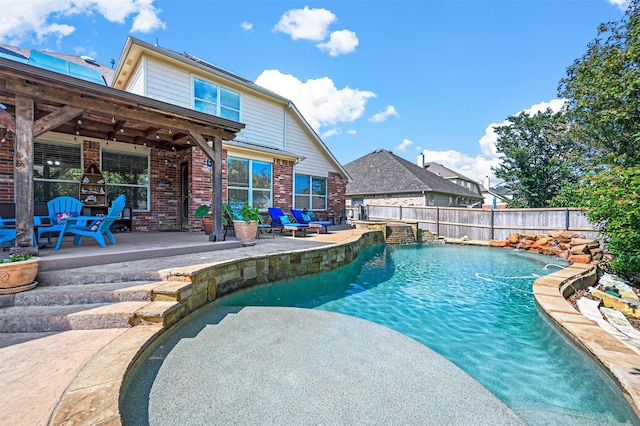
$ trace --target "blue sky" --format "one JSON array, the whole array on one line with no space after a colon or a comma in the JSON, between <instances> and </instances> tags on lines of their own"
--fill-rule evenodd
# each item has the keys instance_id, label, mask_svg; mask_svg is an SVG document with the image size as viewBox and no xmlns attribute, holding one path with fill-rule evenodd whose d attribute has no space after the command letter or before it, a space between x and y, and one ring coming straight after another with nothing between
<instances>
[{"instance_id":1,"label":"blue sky","mask_svg":"<svg viewBox=\"0 0 640 426\"><path fill-rule=\"evenodd\" d=\"M598 24L623 18L625 0L404 0L278 1L156 0L0 0L0 42L25 47L91 56L105 64L118 59L128 35L180 52L186 52L252 80L292 100L342 165L377 149L388 149L414 163L423 151L429 161L435 161L480 181L491 174L490 167L499 163L492 126L502 124L508 116L524 111L561 106L556 87L570 64L585 53L587 44L596 37Z\"/></svg>"}]
</instances>

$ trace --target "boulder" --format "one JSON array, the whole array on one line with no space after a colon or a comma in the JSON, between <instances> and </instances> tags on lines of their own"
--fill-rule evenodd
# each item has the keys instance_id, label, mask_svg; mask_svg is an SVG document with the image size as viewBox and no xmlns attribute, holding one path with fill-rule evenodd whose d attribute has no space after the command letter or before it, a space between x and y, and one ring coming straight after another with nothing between
<instances>
[{"instance_id":1,"label":"boulder","mask_svg":"<svg viewBox=\"0 0 640 426\"><path fill-rule=\"evenodd\" d=\"M586 244L584 244L582 245L572 246L570 250L573 255L577 255L584 254L589 252L588 248Z\"/></svg>"},{"instance_id":2,"label":"boulder","mask_svg":"<svg viewBox=\"0 0 640 426\"><path fill-rule=\"evenodd\" d=\"M520 236L518 233L514 233L512 234L511 234L507 237L507 241L512 244L516 244L520 242Z\"/></svg>"},{"instance_id":3,"label":"boulder","mask_svg":"<svg viewBox=\"0 0 640 426\"><path fill-rule=\"evenodd\" d=\"M507 245L507 240L489 240L489 246L494 247L506 247Z\"/></svg>"},{"instance_id":4,"label":"boulder","mask_svg":"<svg viewBox=\"0 0 640 426\"><path fill-rule=\"evenodd\" d=\"M587 254L573 255L574 254L570 255L568 259L570 263L576 263L587 264L591 262L591 255Z\"/></svg>"}]
</instances>

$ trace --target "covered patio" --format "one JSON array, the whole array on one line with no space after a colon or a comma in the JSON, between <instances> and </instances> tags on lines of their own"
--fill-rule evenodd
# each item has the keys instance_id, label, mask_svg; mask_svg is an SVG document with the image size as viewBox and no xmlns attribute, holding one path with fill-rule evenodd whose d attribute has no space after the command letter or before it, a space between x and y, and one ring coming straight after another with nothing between
<instances>
[{"instance_id":1,"label":"covered patio","mask_svg":"<svg viewBox=\"0 0 640 426\"><path fill-rule=\"evenodd\" d=\"M34 197L34 180L33 165L34 139L48 132L52 132L77 138L90 138L123 143L172 151L199 149L211 160L213 197L211 203L214 220L214 230L208 239L212 241L222 241L224 237L221 212L222 200L222 140L233 140L238 132L244 128L244 124L188 109L44 69L6 59L0 58L0 149L13 150L13 182L4 182L13 188L17 236L15 246L11 250L38 254L39 250L33 237ZM203 234L197 234L200 239L207 240Z\"/></svg>"}]
</instances>

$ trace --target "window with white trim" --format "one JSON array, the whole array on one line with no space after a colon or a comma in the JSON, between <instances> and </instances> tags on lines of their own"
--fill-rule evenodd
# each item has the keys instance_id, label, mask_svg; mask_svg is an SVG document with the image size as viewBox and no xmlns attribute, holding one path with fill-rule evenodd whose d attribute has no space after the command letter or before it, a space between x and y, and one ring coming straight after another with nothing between
<instances>
[{"instance_id":1,"label":"window with white trim","mask_svg":"<svg viewBox=\"0 0 640 426\"><path fill-rule=\"evenodd\" d=\"M194 108L199 111L224 118L236 121L240 121L240 93L225 88L210 82L194 77Z\"/></svg>"},{"instance_id":2,"label":"window with white trim","mask_svg":"<svg viewBox=\"0 0 640 426\"><path fill-rule=\"evenodd\" d=\"M131 206L135 210L142 211L146 211L150 210L149 191L149 157L147 153L134 153L127 151L121 151L102 148L102 172L107 184L107 188L108 200L113 200L121 194L125 194L126 198L126 205Z\"/></svg>"},{"instance_id":3,"label":"window with white trim","mask_svg":"<svg viewBox=\"0 0 640 426\"><path fill-rule=\"evenodd\" d=\"M295 174L295 190L294 205L296 209L326 210L327 206L327 179L322 177L316 177L314 176Z\"/></svg>"},{"instance_id":4,"label":"window with white trim","mask_svg":"<svg viewBox=\"0 0 640 426\"><path fill-rule=\"evenodd\" d=\"M261 209L265 209L271 206L272 194L272 164L267 162L235 157L228 157L228 183L227 187L228 195L228 201L243 202Z\"/></svg>"},{"instance_id":5,"label":"window with white trim","mask_svg":"<svg viewBox=\"0 0 640 426\"><path fill-rule=\"evenodd\" d=\"M79 193L79 185L83 171L82 167L81 144L57 142L38 139L34 141L34 203L45 203L59 196L69 196L77 198Z\"/></svg>"}]
</instances>

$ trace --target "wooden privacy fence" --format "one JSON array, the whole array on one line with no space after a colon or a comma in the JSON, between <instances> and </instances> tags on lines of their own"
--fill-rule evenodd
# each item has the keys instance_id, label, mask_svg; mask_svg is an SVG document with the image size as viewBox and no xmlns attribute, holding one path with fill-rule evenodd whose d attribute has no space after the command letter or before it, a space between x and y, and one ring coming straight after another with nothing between
<instances>
[{"instance_id":1,"label":"wooden privacy fence","mask_svg":"<svg viewBox=\"0 0 640 426\"><path fill-rule=\"evenodd\" d=\"M541 234L551 231L567 230L579 232L587 238L592 239L597 237L597 232L580 209L574 208L514 209L489 209L406 206L382 206L368 205L352 207L348 213L351 220L364 219L376 220L376 219L418 222L420 229L426 229L433 233L450 238L461 238L465 236L475 240L505 239L508 235L516 232Z\"/></svg>"}]
</instances>

